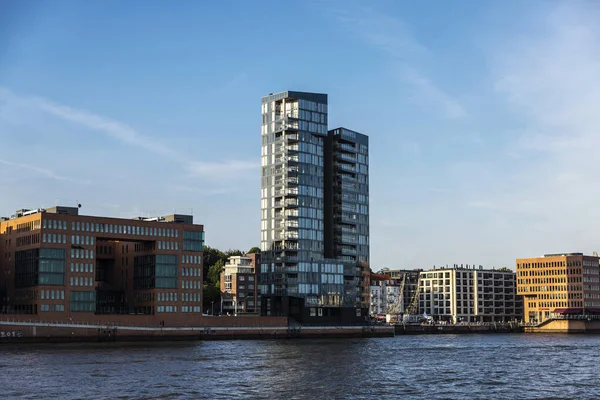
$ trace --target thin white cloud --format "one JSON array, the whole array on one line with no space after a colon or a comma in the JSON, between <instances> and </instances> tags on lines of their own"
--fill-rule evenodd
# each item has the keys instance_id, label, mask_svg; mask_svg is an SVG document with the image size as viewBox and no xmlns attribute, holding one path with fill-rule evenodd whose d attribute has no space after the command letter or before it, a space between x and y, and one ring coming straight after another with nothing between
<instances>
[{"instance_id":1,"label":"thin white cloud","mask_svg":"<svg viewBox=\"0 0 600 400\"><path fill-rule=\"evenodd\" d=\"M244 81L248 78L248 74L245 72L241 72L224 85L223 90L228 90L233 88L238 85Z\"/></svg>"},{"instance_id":2,"label":"thin white cloud","mask_svg":"<svg viewBox=\"0 0 600 400\"><path fill-rule=\"evenodd\" d=\"M169 189L182 192L192 193L202 195L211 195L209 196L217 195L228 194L239 191L241 187L231 187L213 188L209 188L203 187L199 188L194 186L176 185L172 185Z\"/></svg>"},{"instance_id":3,"label":"thin white cloud","mask_svg":"<svg viewBox=\"0 0 600 400\"><path fill-rule=\"evenodd\" d=\"M543 218L549 233L570 232L576 228L588 233L588 241L597 236L595 227L588 228L590 219L600 217L597 205L600 189L596 182L600 173L600 165L597 161L597 154L600 147L600 114L597 109L600 102L600 28L597 23L600 18L599 10L584 3L570 2L553 9L543 18L540 35L518 36L509 41L492 57L491 64L496 77L494 88L499 95L504 97L515 113L524 120L525 129L509 144L507 153L516 170L508 185L503 186L504 193L489 193L494 203L507 212Z\"/></svg>"},{"instance_id":4,"label":"thin white cloud","mask_svg":"<svg viewBox=\"0 0 600 400\"><path fill-rule=\"evenodd\" d=\"M46 177L47 178L58 181L62 181L85 185L89 185L91 182L88 180L82 180L58 174L53 171L49 169L36 166L31 164L17 163L3 159L0 159L0 164L13 168L27 170Z\"/></svg>"},{"instance_id":5,"label":"thin white cloud","mask_svg":"<svg viewBox=\"0 0 600 400\"><path fill-rule=\"evenodd\" d=\"M467 113L461 104L455 99L443 91L428 78L414 68L407 65L399 65L395 71L395 74L398 80L407 83L412 89L412 97L424 99L427 103L432 104L442 111L445 117L452 119L457 119L466 117Z\"/></svg>"},{"instance_id":6,"label":"thin white cloud","mask_svg":"<svg viewBox=\"0 0 600 400\"><path fill-rule=\"evenodd\" d=\"M327 11L343 27L387 55L390 59L394 78L409 88L411 97L428 106L432 105L440 109L445 117L451 119L465 118L468 114L459 101L444 91L416 67L416 61L431 57L431 53L412 34L409 25L400 19L364 6L349 2L344 3L344 8L335 6L328 2L315 2L320 9Z\"/></svg>"},{"instance_id":7,"label":"thin white cloud","mask_svg":"<svg viewBox=\"0 0 600 400\"><path fill-rule=\"evenodd\" d=\"M170 159L182 165L189 172L191 177L199 177L219 180L226 179L234 179L244 172L257 168L257 163L246 161L216 162L203 162L197 161L157 140L142 134L132 127L121 122L86 111L59 104L38 96L20 96L7 89L0 88L0 100L11 104L15 104L21 107L42 111L50 115L86 128L94 130L121 142ZM246 78L244 74L237 76L234 81Z\"/></svg>"},{"instance_id":8,"label":"thin white cloud","mask_svg":"<svg viewBox=\"0 0 600 400\"><path fill-rule=\"evenodd\" d=\"M259 167L259 164L255 162L241 161L226 161L222 162L193 162L187 165L187 169L191 176L195 177L199 177L217 180L233 179L246 174L249 172L256 172Z\"/></svg>"}]
</instances>

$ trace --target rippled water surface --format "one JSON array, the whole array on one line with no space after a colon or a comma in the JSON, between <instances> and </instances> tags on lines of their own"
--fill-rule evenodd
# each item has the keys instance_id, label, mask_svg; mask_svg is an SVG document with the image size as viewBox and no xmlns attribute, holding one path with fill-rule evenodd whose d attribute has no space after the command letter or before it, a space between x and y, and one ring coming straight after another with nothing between
<instances>
[{"instance_id":1,"label":"rippled water surface","mask_svg":"<svg viewBox=\"0 0 600 400\"><path fill-rule=\"evenodd\" d=\"M0 378L1 398L14 399L110 398L131 399L259 398L280 399L396 398L457 399L469 398L502 399L600 399L600 336L558 335L456 335L404 336L382 339L312 340L203 342L166 344L149 344L0 346Z\"/></svg>"}]
</instances>

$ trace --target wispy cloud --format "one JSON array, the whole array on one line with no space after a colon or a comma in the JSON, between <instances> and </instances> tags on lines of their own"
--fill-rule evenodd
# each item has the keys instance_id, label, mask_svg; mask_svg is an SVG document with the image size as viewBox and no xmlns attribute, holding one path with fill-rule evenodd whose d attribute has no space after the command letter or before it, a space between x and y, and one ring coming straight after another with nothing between
<instances>
[{"instance_id":1,"label":"wispy cloud","mask_svg":"<svg viewBox=\"0 0 600 400\"><path fill-rule=\"evenodd\" d=\"M0 100L23 107L40 111L82 127L100 132L106 136L128 145L136 147L169 159L183 166L190 176L196 178L203 178L219 180L239 178L243 172L258 168L256 163L248 161L204 162L198 161L189 157L184 153L170 147L160 141L143 134L127 124L83 110L59 104L44 98L36 96L20 96L7 89L0 88ZM245 78L245 73L236 77L230 84ZM46 173L47 176L52 177L51 173Z\"/></svg>"},{"instance_id":2,"label":"wispy cloud","mask_svg":"<svg viewBox=\"0 0 600 400\"><path fill-rule=\"evenodd\" d=\"M194 186L178 185L173 185L169 187L172 190L182 192L192 193L200 195L207 195L211 196L218 195L227 194L240 191L240 186L232 187L212 188L208 188L204 187L200 188Z\"/></svg>"},{"instance_id":3,"label":"wispy cloud","mask_svg":"<svg viewBox=\"0 0 600 400\"><path fill-rule=\"evenodd\" d=\"M597 109L600 102L600 28L597 23L600 18L598 9L579 2L563 3L549 12L542 21L539 35L520 36L506 42L494 55L491 60L496 78L494 88L523 120L525 128L507 147L516 169L509 192L490 194L499 207L507 211L543 217L553 230L563 231L579 225L586 226L591 216L600 217L596 200L600 195L600 187L595 184L600 173L600 165L597 161L597 153L600 148L600 114Z\"/></svg>"},{"instance_id":4,"label":"wispy cloud","mask_svg":"<svg viewBox=\"0 0 600 400\"><path fill-rule=\"evenodd\" d=\"M444 91L422 72L417 67L417 61L432 57L430 51L414 37L408 24L400 19L365 6L359 5L364 3L345 2L343 7L324 1L314 3L321 9L324 10L330 15L345 29L382 52L389 57L393 77L410 89L410 96L428 106L432 105L441 110L444 116L450 119L463 118L467 116L467 112L458 100Z\"/></svg>"},{"instance_id":5,"label":"wispy cloud","mask_svg":"<svg viewBox=\"0 0 600 400\"><path fill-rule=\"evenodd\" d=\"M242 174L245 174L249 172L256 172L259 166L259 164L255 162L241 161L225 161L223 162L193 162L189 164L187 168L191 176L207 178L217 180L224 180L238 177Z\"/></svg>"},{"instance_id":6,"label":"wispy cloud","mask_svg":"<svg viewBox=\"0 0 600 400\"><path fill-rule=\"evenodd\" d=\"M0 92L0 101L11 103L12 102L16 103L22 107L41 111L58 118L104 134L107 136L129 145L141 148L150 152L170 158L175 159L181 159L183 155L156 140L142 134L126 124L88 111L74 108L56 103L50 100L36 96L20 96L7 89L2 89Z\"/></svg>"},{"instance_id":7,"label":"wispy cloud","mask_svg":"<svg viewBox=\"0 0 600 400\"><path fill-rule=\"evenodd\" d=\"M235 76L228 82L224 85L223 90L228 90L233 88L238 85L244 81L248 78L248 76L246 72L241 72Z\"/></svg>"},{"instance_id":8,"label":"wispy cloud","mask_svg":"<svg viewBox=\"0 0 600 400\"><path fill-rule=\"evenodd\" d=\"M17 163L3 159L0 159L0 164L13 168L18 169L26 170L53 180L62 181L85 185L89 185L91 182L88 180L82 180L58 174L53 171L49 169L36 166L31 164Z\"/></svg>"}]
</instances>

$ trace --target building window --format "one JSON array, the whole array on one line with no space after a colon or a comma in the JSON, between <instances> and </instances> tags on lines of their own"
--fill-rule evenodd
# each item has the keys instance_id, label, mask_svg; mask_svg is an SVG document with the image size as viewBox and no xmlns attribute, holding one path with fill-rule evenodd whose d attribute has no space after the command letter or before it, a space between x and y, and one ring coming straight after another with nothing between
<instances>
[{"instance_id":1,"label":"building window","mask_svg":"<svg viewBox=\"0 0 600 400\"><path fill-rule=\"evenodd\" d=\"M204 231L183 231L183 251L188 251L199 252L203 250L204 238Z\"/></svg>"}]
</instances>

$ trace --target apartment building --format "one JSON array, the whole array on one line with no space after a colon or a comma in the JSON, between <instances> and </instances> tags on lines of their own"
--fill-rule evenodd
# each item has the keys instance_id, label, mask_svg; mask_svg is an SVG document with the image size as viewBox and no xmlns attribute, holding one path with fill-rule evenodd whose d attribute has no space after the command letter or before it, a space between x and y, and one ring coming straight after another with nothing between
<instances>
[{"instance_id":1,"label":"apartment building","mask_svg":"<svg viewBox=\"0 0 600 400\"><path fill-rule=\"evenodd\" d=\"M256 266L260 264L260 254L250 254L245 256L234 256L230 257L221 274L221 314L230 315L237 315L241 313L255 313L260 311L260 298L257 279Z\"/></svg>"},{"instance_id":2,"label":"apartment building","mask_svg":"<svg viewBox=\"0 0 600 400\"><path fill-rule=\"evenodd\" d=\"M418 283L421 270L391 270L386 268L375 274L371 274L371 315L378 314L404 314L407 308L413 300L418 289Z\"/></svg>"},{"instance_id":3,"label":"apartment building","mask_svg":"<svg viewBox=\"0 0 600 400\"><path fill-rule=\"evenodd\" d=\"M368 313L370 295L369 284L368 136L343 128L328 130L328 103L326 94L287 91L262 97L261 239L262 259L260 275L260 290L263 298L262 315L285 315L306 323L355 323L364 321Z\"/></svg>"},{"instance_id":4,"label":"apartment building","mask_svg":"<svg viewBox=\"0 0 600 400\"><path fill-rule=\"evenodd\" d=\"M460 267L456 266L451 268L437 268L421 272L419 280L419 313L424 313L439 321L455 322L496 322L518 320L523 319L523 300L517 293L516 276L514 272L508 269L484 269L480 267Z\"/></svg>"},{"instance_id":5,"label":"apartment building","mask_svg":"<svg viewBox=\"0 0 600 400\"><path fill-rule=\"evenodd\" d=\"M142 316L147 323L184 324L202 315L202 253L204 241L203 225L194 225L192 216L176 214L162 217L127 219L79 215L79 208L58 206L47 209L19 210L12 217L0 220L0 269L1 311L6 314L24 314L55 320L92 321L114 320L118 316L126 316L128 322Z\"/></svg>"},{"instance_id":6,"label":"apartment building","mask_svg":"<svg viewBox=\"0 0 600 400\"><path fill-rule=\"evenodd\" d=\"M541 257L527 258L521 258L516 260L518 294L523 296L524 302L525 321L531 323L538 323L555 316L574 314L600 314L600 277L599 256L589 256L582 253L559 253L557 254L547 254Z\"/></svg>"},{"instance_id":7,"label":"apartment building","mask_svg":"<svg viewBox=\"0 0 600 400\"><path fill-rule=\"evenodd\" d=\"M369 313L372 316L382 315L386 313L388 300L387 297L387 287L390 277L386 275L379 273L372 273L370 279L370 309Z\"/></svg>"}]
</instances>

